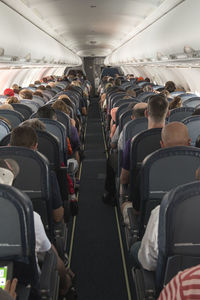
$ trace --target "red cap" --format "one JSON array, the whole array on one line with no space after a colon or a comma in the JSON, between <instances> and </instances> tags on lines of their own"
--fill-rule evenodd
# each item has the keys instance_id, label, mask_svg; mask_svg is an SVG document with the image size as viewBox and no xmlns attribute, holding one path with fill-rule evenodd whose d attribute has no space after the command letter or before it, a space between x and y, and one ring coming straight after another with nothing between
<instances>
[{"instance_id":1,"label":"red cap","mask_svg":"<svg viewBox=\"0 0 200 300\"><path fill-rule=\"evenodd\" d=\"M7 96L14 96L15 95L13 90L9 88L8 88L4 90L4 95Z\"/></svg>"},{"instance_id":2,"label":"red cap","mask_svg":"<svg viewBox=\"0 0 200 300\"><path fill-rule=\"evenodd\" d=\"M137 81L143 81L144 79L142 76L138 78Z\"/></svg>"}]
</instances>

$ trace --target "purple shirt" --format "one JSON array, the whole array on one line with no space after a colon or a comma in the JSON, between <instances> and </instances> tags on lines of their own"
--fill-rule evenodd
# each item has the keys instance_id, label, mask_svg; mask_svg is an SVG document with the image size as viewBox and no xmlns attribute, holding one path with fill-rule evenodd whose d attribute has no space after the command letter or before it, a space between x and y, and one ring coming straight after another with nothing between
<instances>
[{"instance_id":1,"label":"purple shirt","mask_svg":"<svg viewBox=\"0 0 200 300\"><path fill-rule=\"evenodd\" d=\"M71 132L70 141L73 153L78 150L79 150L80 146L80 141L77 129L75 128L77 127L71 126Z\"/></svg>"},{"instance_id":2,"label":"purple shirt","mask_svg":"<svg viewBox=\"0 0 200 300\"><path fill-rule=\"evenodd\" d=\"M131 143L131 139L133 138L130 138L126 143L125 147L123 151L122 166L122 168L128 171L130 170L130 155Z\"/></svg>"}]
</instances>

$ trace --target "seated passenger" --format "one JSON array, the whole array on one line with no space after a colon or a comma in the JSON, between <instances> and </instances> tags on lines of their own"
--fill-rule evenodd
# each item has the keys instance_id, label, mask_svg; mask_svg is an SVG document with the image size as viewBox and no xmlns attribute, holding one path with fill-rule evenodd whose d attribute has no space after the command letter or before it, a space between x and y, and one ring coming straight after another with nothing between
<instances>
[{"instance_id":1,"label":"seated passenger","mask_svg":"<svg viewBox=\"0 0 200 300\"><path fill-rule=\"evenodd\" d=\"M24 147L37 151L38 142L37 139L37 135L34 129L28 126L19 126L12 130L10 140L10 146L17 146ZM62 201L58 184L55 174L53 172L51 173L52 177L52 183L54 188L52 189L53 195L52 199L53 213L53 219L55 222L59 222L63 221L64 211L64 209L62 205Z\"/></svg>"},{"instance_id":2,"label":"seated passenger","mask_svg":"<svg viewBox=\"0 0 200 300\"><path fill-rule=\"evenodd\" d=\"M177 108L182 107L182 102L181 97L177 96L175 97L174 98L169 104L169 110L171 110Z\"/></svg>"},{"instance_id":3,"label":"seated passenger","mask_svg":"<svg viewBox=\"0 0 200 300\"><path fill-rule=\"evenodd\" d=\"M170 93L174 92L176 90L176 86L174 82L172 81L167 81L165 84L165 90L166 90Z\"/></svg>"},{"instance_id":4,"label":"seated passenger","mask_svg":"<svg viewBox=\"0 0 200 300\"><path fill-rule=\"evenodd\" d=\"M148 129L157 128L162 128L165 124L165 120L168 114L168 103L167 99L163 96L157 95L153 96L151 96L148 102L146 112L145 110L145 115L148 119ZM129 183L130 163L130 154L131 140L130 138L127 142L125 147L123 151L123 155L122 168L120 178L120 184L127 184Z\"/></svg>"},{"instance_id":5,"label":"seated passenger","mask_svg":"<svg viewBox=\"0 0 200 300\"><path fill-rule=\"evenodd\" d=\"M32 100L33 96L33 92L31 90L27 89L21 89L19 93L19 98L22 99L27 99Z\"/></svg>"},{"instance_id":6,"label":"seated passenger","mask_svg":"<svg viewBox=\"0 0 200 300\"><path fill-rule=\"evenodd\" d=\"M133 244L130 250L130 256L132 261L132 265L135 266L141 264L143 268L150 271L154 271L157 265L158 251L158 226L160 205L153 209L146 228L145 233L141 242L137 242ZM161 139L161 147L163 148L179 146L189 146L191 141L189 137L188 130L186 126L182 123L178 122L171 122L166 125L162 130Z\"/></svg>"},{"instance_id":7,"label":"seated passenger","mask_svg":"<svg viewBox=\"0 0 200 300\"><path fill-rule=\"evenodd\" d=\"M40 216L35 212L33 212L34 221L35 233L35 248L36 254L40 253L44 253L47 252L52 249L55 253L57 257L57 268L60 278L60 295L62 296L66 295L69 291L71 288L73 293L74 292L74 288L72 288L72 279L73 281L74 274L70 269L66 269L65 266L63 262L59 256L56 249L55 248L50 242L47 236L46 235ZM10 165L8 164L6 160L0 160L0 168L1 172L5 175L0 177L0 181L3 185L4 184L12 185L15 176ZM15 298L15 290L13 291L14 287L13 285L12 294L14 300ZM16 288L16 280L12 283L14 284Z\"/></svg>"},{"instance_id":8,"label":"seated passenger","mask_svg":"<svg viewBox=\"0 0 200 300\"><path fill-rule=\"evenodd\" d=\"M13 96L9 97L8 97L5 102L5 103L9 104L16 103L20 103L20 101L17 97Z\"/></svg>"},{"instance_id":9,"label":"seated passenger","mask_svg":"<svg viewBox=\"0 0 200 300\"><path fill-rule=\"evenodd\" d=\"M8 97L13 96L14 96L14 91L12 89L8 88L4 90L4 95Z\"/></svg>"},{"instance_id":10,"label":"seated passenger","mask_svg":"<svg viewBox=\"0 0 200 300\"><path fill-rule=\"evenodd\" d=\"M12 282L9 280L7 280L4 290L0 288L0 299L3 300L15 300L17 296L16 292L16 288L18 280L15 277L12 281Z\"/></svg>"},{"instance_id":11,"label":"seated passenger","mask_svg":"<svg viewBox=\"0 0 200 300\"><path fill-rule=\"evenodd\" d=\"M14 109L11 104L5 103L1 105L0 104L0 109L3 110L14 110Z\"/></svg>"},{"instance_id":12,"label":"seated passenger","mask_svg":"<svg viewBox=\"0 0 200 300\"><path fill-rule=\"evenodd\" d=\"M170 300L185 300L200 299L200 265L198 265L193 267L185 269L185 270L178 272L178 274L172 278L170 282L164 287L159 296L158 300L165 300L163 299Z\"/></svg>"}]
</instances>

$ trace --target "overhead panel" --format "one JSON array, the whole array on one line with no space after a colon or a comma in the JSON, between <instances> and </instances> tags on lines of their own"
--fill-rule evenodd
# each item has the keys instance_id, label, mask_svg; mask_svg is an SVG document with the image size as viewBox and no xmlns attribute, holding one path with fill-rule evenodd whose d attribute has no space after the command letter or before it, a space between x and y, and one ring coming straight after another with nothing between
<instances>
[{"instance_id":1,"label":"overhead panel","mask_svg":"<svg viewBox=\"0 0 200 300\"><path fill-rule=\"evenodd\" d=\"M145 19L155 11L165 0L91 0L31 0L4 0L3 2L9 5L51 36L78 55L83 56L106 56L111 53L130 38L137 27L143 23Z\"/></svg>"}]
</instances>

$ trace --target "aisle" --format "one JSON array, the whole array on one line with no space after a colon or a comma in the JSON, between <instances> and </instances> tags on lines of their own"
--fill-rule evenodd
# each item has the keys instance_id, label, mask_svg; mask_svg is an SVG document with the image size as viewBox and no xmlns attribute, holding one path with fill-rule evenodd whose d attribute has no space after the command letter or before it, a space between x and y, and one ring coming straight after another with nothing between
<instances>
[{"instance_id":1,"label":"aisle","mask_svg":"<svg viewBox=\"0 0 200 300\"><path fill-rule=\"evenodd\" d=\"M80 188L79 205L80 210L76 222L72 255L72 261L71 266L73 270L77 275L77 284L78 300L126 300L128 299L119 241L115 212L114 208L106 205L102 203L101 199L103 192L105 173L105 166L106 162L100 117L99 115L97 99L93 98L91 102L88 119L85 150L85 158L83 162Z\"/></svg>"}]
</instances>

